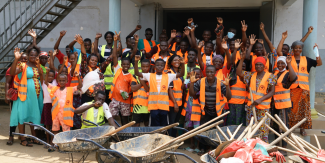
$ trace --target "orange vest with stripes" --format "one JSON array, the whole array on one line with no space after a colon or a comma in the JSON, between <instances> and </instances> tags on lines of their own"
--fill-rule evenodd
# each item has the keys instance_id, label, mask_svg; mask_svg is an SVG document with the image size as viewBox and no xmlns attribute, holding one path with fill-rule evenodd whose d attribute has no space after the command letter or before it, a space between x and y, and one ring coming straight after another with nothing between
<instances>
[{"instance_id":1,"label":"orange vest with stripes","mask_svg":"<svg viewBox=\"0 0 325 163\"><path fill-rule=\"evenodd\" d=\"M221 115L222 111L223 108L226 102L224 102L224 99L221 92L221 84L220 80L215 82L217 83L216 90L216 112L218 116ZM201 79L200 90L200 98L199 96L200 101L200 105L202 113L202 115L205 115L204 106L205 108L205 82L206 78L205 77ZM216 80L218 80L217 78Z\"/></svg>"},{"instance_id":2,"label":"orange vest with stripes","mask_svg":"<svg viewBox=\"0 0 325 163\"><path fill-rule=\"evenodd\" d=\"M182 85L183 83L181 79L179 77L178 79L173 81L173 86L172 91L175 99L178 106L181 106L182 104L182 95L183 97L182 89ZM173 101L169 100L169 106L174 107L174 105ZM175 74L172 69L171 72L173 74Z\"/></svg>"},{"instance_id":3,"label":"orange vest with stripes","mask_svg":"<svg viewBox=\"0 0 325 163\"><path fill-rule=\"evenodd\" d=\"M148 53L149 53L152 47L156 45L155 41L151 40L152 46L150 46L149 42L145 39L143 39L144 46L144 50Z\"/></svg>"},{"instance_id":4,"label":"orange vest with stripes","mask_svg":"<svg viewBox=\"0 0 325 163\"><path fill-rule=\"evenodd\" d=\"M75 107L74 109L73 104L73 87L66 87L67 91L66 98L66 100L63 112L63 120L64 124L69 125L67 126L73 127L73 119ZM52 120L54 120L59 112L60 112L60 108L59 99L53 94L61 87L57 86L51 90L50 96L52 100L52 110L51 112L52 116Z\"/></svg>"},{"instance_id":5,"label":"orange vest with stripes","mask_svg":"<svg viewBox=\"0 0 325 163\"><path fill-rule=\"evenodd\" d=\"M174 54L170 53L169 54L171 55L168 56L167 54L167 59L165 63L165 67L163 72L166 73L167 73L168 69L168 65L167 62L168 64L168 59ZM157 54L153 55L153 58L155 61L160 58L159 53L155 53ZM161 59L163 59L162 57Z\"/></svg>"},{"instance_id":6,"label":"orange vest with stripes","mask_svg":"<svg viewBox=\"0 0 325 163\"><path fill-rule=\"evenodd\" d=\"M255 65L254 63L256 58L257 58L257 55L253 55L252 58L252 63L251 61L252 65L251 72L256 72ZM265 66L265 73L267 71L268 73L269 69L269 60L268 58Z\"/></svg>"},{"instance_id":7,"label":"orange vest with stripes","mask_svg":"<svg viewBox=\"0 0 325 163\"><path fill-rule=\"evenodd\" d=\"M26 63L25 66L22 72L21 80L20 78L19 80L18 75L15 75L14 82L14 88L18 89L18 97L19 97L21 101L25 101L26 100L27 92L27 69L28 67Z\"/></svg>"},{"instance_id":8,"label":"orange vest with stripes","mask_svg":"<svg viewBox=\"0 0 325 163\"><path fill-rule=\"evenodd\" d=\"M133 104L136 105L136 104L144 106L148 106L148 94L145 90L143 85L138 91L134 92L133 93ZM138 83L138 81L134 78L133 78L136 83Z\"/></svg>"},{"instance_id":9,"label":"orange vest with stripes","mask_svg":"<svg viewBox=\"0 0 325 163\"><path fill-rule=\"evenodd\" d=\"M70 87L78 86L78 84L79 86L78 77L73 76L71 80ZM75 72L79 72L78 73L80 72L80 66L78 63L75 68ZM68 74L71 74L71 66L68 70ZM91 67L89 71L93 71L91 69Z\"/></svg>"},{"instance_id":10,"label":"orange vest with stripes","mask_svg":"<svg viewBox=\"0 0 325 163\"><path fill-rule=\"evenodd\" d=\"M297 88L298 86L302 89L307 90L309 90L309 72L307 70L307 58L304 56L300 56L299 70L298 67L298 66L294 56L292 56L292 60L291 64L298 78L295 82L295 83L292 84L290 88L291 89Z\"/></svg>"},{"instance_id":11,"label":"orange vest with stripes","mask_svg":"<svg viewBox=\"0 0 325 163\"><path fill-rule=\"evenodd\" d=\"M191 121L200 121L201 115L201 107L198 99L195 99L193 98L192 108ZM187 102L185 102L184 107L181 113L181 115L185 116L186 114L186 110L185 110L187 106ZM189 93L188 91L187 96L185 101L189 100Z\"/></svg>"},{"instance_id":12,"label":"orange vest with stripes","mask_svg":"<svg viewBox=\"0 0 325 163\"><path fill-rule=\"evenodd\" d=\"M122 72L122 68L119 68L116 72L115 77L114 75L113 83L111 87L111 91L109 95L109 98L112 99L113 91L117 80L119 76Z\"/></svg>"},{"instance_id":13,"label":"orange vest with stripes","mask_svg":"<svg viewBox=\"0 0 325 163\"><path fill-rule=\"evenodd\" d=\"M156 75L155 73L151 73L150 76L149 86L150 85L148 100L148 110L162 110L169 111L169 105L168 86L169 86L168 79L168 74L162 74L162 77L160 87L160 92L158 92L157 85Z\"/></svg>"},{"instance_id":14,"label":"orange vest with stripes","mask_svg":"<svg viewBox=\"0 0 325 163\"><path fill-rule=\"evenodd\" d=\"M282 82L284 77L289 71L286 70L280 75L277 81L277 83L275 87L275 93L273 97L274 98L275 108L278 109L283 109L292 107L292 105L290 95L290 89L287 89L283 88ZM279 73L277 72L273 75L277 75Z\"/></svg>"},{"instance_id":15,"label":"orange vest with stripes","mask_svg":"<svg viewBox=\"0 0 325 163\"><path fill-rule=\"evenodd\" d=\"M178 52L177 50L177 55L178 55L184 58L185 64L187 64L188 60L187 55L188 57L188 51L186 51L184 55L181 51L180 49Z\"/></svg>"},{"instance_id":16,"label":"orange vest with stripes","mask_svg":"<svg viewBox=\"0 0 325 163\"><path fill-rule=\"evenodd\" d=\"M257 73L254 73L251 78L250 81L250 86L252 93L253 97L253 101L261 98L267 94L267 89L268 83L267 79L269 78L270 74L269 72L265 72L264 76L261 81L258 87L258 90L256 90L257 86L256 85L256 81ZM263 101L259 104L255 106L258 109L268 109L270 108L271 98L270 98ZM249 95L247 104L249 107L252 103L251 102L251 98Z\"/></svg>"},{"instance_id":17,"label":"orange vest with stripes","mask_svg":"<svg viewBox=\"0 0 325 163\"><path fill-rule=\"evenodd\" d=\"M232 97L229 101L230 104L244 104L246 97L247 93L246 90L246 86L240 79L238 75L237 77L237 83L234 85L230 86Z\"/></svg>"}]
</instances>

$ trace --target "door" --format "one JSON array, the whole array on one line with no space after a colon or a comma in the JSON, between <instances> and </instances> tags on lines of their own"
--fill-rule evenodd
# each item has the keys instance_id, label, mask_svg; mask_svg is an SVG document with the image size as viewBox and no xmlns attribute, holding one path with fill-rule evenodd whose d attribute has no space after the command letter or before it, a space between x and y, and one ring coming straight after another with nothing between
<instances>
[{"instance_id":1,"label":"door","mask_svg":"<svg viewBox=\"0 0 325 163\"><path fill-rule=\"evenodd\" d=\"M263 22L265 26L265 31L267 35L273 44L274 44L273 39L273 7L273 2L263 2L262 6L260 8L260 22ZM259 35L261 39L262 37L264 41L264 44L267 52L270 52L270 50L266 43L264 38L263 37L263 35L261 31L259 31Z\"/></svg>"},{"instance_id":2,"label":"door","mask_svg":"<svg viewBox=\"0 0 325 163\"><path fill-rule=\"evenodd\" d=\"M140 21L139 21L142 28L139 32L139 35L141 39L145 39L145 29L150 28L153 30L154 34L153 38L151 39L155 40L155 31L156 27L155 18L155 14L156 4L154 3L150 3L152 4L147 4L140 7Z\"/></svg>"}]
</instances>

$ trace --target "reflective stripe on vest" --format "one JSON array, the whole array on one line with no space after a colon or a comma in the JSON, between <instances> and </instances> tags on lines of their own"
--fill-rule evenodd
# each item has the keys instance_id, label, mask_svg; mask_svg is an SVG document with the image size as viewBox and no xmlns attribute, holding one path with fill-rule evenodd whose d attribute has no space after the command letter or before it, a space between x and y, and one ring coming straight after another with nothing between
<instances>
[{"instance_id":1,"label":"reflective stripe on vest","mask_svg":"<svg viewBox=\"0 0 325 163\"><path fill-rule=\"evenodd\" d=\"M242 82L238 76L237 77L237 82L234 86L233 84L230 88L231 90L232 97L229 101L230 104L243 104L245 102L246 96L246 85Z\"/></svg>"},{"instance_id":2,"label":"reflective stripe on vest","mask_svg":"<svg viewBox=\"0 0 325 163\"><path fill-rule=\"evenodd\" d=\"M73 87L66 87L67 94L66 95L66 100L63 112L63 122L68 126L73 127L73 119L75 107L74 109L73 104ZM53 94L61 87L55 86L57 87L52 88L50 95L52 102L53 105L51 111L52 116L52 120L54 120L58 114L60 110L60 106L58 98Z\"/></svg>"},{"instance_id":3,"label":"reflective stripe on vest","mask_svg":"<svg viewBox=\"0 0 325 163\"><path fill-rule=\"evenodd\" d=\"M294 56L292 56L292 60L291 64L293 69L297 75L298 79L291 85L290 89L293 89L298 87L298 85L301 89L308 90L309 90L309 74L307 70L307 58L304 56L300 56L299 70L298 71L298 66Z\"/></svg>"},{"instance_id":4,"label":"reflective stripe on vest","mask_svg":"<svg viewBox=\"0 0 325 163\"><path fill-rule=\"evenodd\" d=\"M173 87L172 89L173 95L178 106L181 106L182 104L182 94L183 96L182 92L183 94L182 89L182 85L183 83L181 79L179 78L173 81ZM172 100L169 100L169 106L174 107L174 104ZM171 72L173 74L175 74L172 69Z\"/></svg>"},{"instance_id":5,"label":"reflective stripe on vest","mask_svg":"<svg viewBox=\"0 0 325 163\"><path fill-rule=\"evenodd\" d=\"M253 101L261 98L267 94L267 89L268 83L267 79L269 78L270 74L269 72L265 72L264 76L261 81L258 87L258 90L256 91L257 88L256 83L256 79L257 73L254 73L251 78L250 81L250 86L252 93L253 97ZM268 109L270 108L271 98L269 98L263 101L259 104L255 106L258 109ZM249 107L252 103L251 102L251 98L249 95L247 104Z\"/></svg>"},{"instance_id":6,"label":"reflective stripe on vest","mask_svg":"<svg viewBox=\"0 0 325 163\"><path fill-rule=\"evenodd\" d=\"M110 63L106 68L106 69L103 75L104 75L104 82L106 90L111 90L111 86L113 82L114 76L113 72L112 71L112 67L111 69L112 64ZM101 52L101 56L104 57L104 56L106 45L102 45Z\"/></svg>"},{"instance_id":7,"label":"reflective stripe on vest","mask_svg":"<svg viewBox=\"0 0 325 163\"><path fill-rule=\"evenodd\" d=\"M148 110L162 110L169 111L169 105L168 86L169 86L168 79L168 74L162 74L162 77L160 87L160 93L158 93L157 85L156 74L154 73L150 73L150 79L149 83L150 87L148 99Z\"/></svg>"},{"instance_id":8,"label":"reflective stripe on vest","mask_svg":"<svg viewBox=\"0 0 325 163\"><path fill-rule=\"evenodd\" d=\"M15 76L15 80L14 84L15 84L17 85L13 87L19 88L18 89L18 97L19 97L21 101L25 101L26 100L27 92L27 69L28 67L26 63L25 65L21 76L21 80L19 80L18 75Z\"/></svg>"},{"instance_id":9,"label":"reflective stripe on vest","mask_svg":"<svg viewBox=\"0 0 325 163\"><path fill-rule=\"evenodd\" d=\"M223 107L225 103L221 93L221 81L216 78L215 80L217 80L216 83L217 83L216 90L216 111L218 116L221 115L222 111L222 105ZM203 115L205 115L204 109L205 105L205 95L206 97L205 90L205 83L206 79L205 77L201 79L200 88L200 95L199 100L200 98L200 103L202 114Z\"/></svg>"},{"instance_id":10,"label":"reflective stripe on vest","mask_svg":"<svg viewBox=\"0 0 325 163\"><path fill-rule=\"evenodd\" d=\"M147 93L144 88L143 85L138 91L134 92L133 93L133 104L136 105L136 104L144 106L148 106L148 97ZM139 82L135 79L133 78L136 83L138 84Z\"/></svg>"},{"instance_id":11,"label":"reflective stripe on vest","mask_svg":"<svg viewBox=\"0 0 325 163\"><path fill-rule=\"evenodd\" d=\"M253 55L252 58L251 67L252 65L251 72L256 72L255 65L254 63L256 58L257 58L257 55ZM265 66L265 73L267 71L268 73L269 69L269 60L268 58Z\"/></svg>"},{"instance_id":12,"label":"reflective stripe on vest","mask_svg":"<svg viewBox=\"0 0 325 163\"><path fill-rule=\"evenodd\" d=\"M277 81L277 83L275 87L275 93L273 97L274 98L275 108L278 109L283 109L292 107L292 105L290 95L290 89L287 89L283 88L282 82L285 75L290 72L288 72L286 69L280 76ZM277 73L273 74L275 75L279 74Z\"/></svg>"},{"instance_id":13,"label":"reflective stripe on vest","mask_svg":"<svg viewBox=\"0 0 325 163\"><path fill-rule=\"evenodd\" d=\"M97 119L96 123L100 126L104 125L105 123L105 114L103 110L103 106L99 107L98 110ZM86 117L85 119L92 122L96 122L94 120L94 107L88 109L85 117ZM97 126L90 123L83 121L83 115L82 117L81 115L82 125L81 129L88 128L96 127ZM86 104L90 105L94 102L92 101L93 102L89 102Z\"/></svg>"},{"instance_id":14,"label":"reflective stripe on vest","mask_svg":"<svg viewBox=\"0 0 325 163\"><path fill-rule=\"evenodd\" d=\"M70 87L78 86L79 85L78 78L78 77L73 76L71 79ZM75 72L80 72L80 66L78 63L75 68ZM68 70L68 74L72 74L70 73L71 69L71 66Z\"/></svg>"},{"instance_id":15,"label":"reflective stripe on vest","mask_svg":"<svg viewBox=\"0 0 325 163\"><path fill-rule=\"evenodd\" d=\"M201 107L199 103L198 99L193 99L192 111L191 116L191 121L200 121L201 117Z\"/></svg>"}]
</instances>

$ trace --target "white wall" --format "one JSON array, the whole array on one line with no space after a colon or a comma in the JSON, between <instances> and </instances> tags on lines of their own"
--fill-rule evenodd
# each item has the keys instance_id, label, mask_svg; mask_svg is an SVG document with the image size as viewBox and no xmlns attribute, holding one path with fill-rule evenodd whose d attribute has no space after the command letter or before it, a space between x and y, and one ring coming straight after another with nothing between
<instances>
[{"instance_id":1,"label":"white wall","mask_svg":"<svg viewBox=\"0 0 325 163\"><path fill-rule=\"evenodd\" d=\"M134 3L132 1L128 0L121 0L121 37L123 44L123 48L126 47L125 43L125 39L127 35L135 29L135 28L139 23L139 7L136 7ZM140 30L145 30L145 27L144 27ZM139 35L139 32L135 33Z\"/></svg>"}]
</instances>

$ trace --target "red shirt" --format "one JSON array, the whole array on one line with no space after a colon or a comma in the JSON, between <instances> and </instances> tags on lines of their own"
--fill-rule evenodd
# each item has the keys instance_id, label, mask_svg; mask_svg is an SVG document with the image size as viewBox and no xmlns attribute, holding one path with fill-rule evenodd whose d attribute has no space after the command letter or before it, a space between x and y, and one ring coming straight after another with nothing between
<instances>
[{"instance_id":1,"label":"red shirt","mask_svg":"<svg viewBox=\"0 0 325 163\"><path fill-rule=\"evenodd\" d=\"M58 59L60 64L62 64L64 60L64 56L65 56L58 48L58 53L56 55L57 59Z\"/></svg>"},{"instance_id":2,"label":"red shirt","mask_svg":"<svg viewBox=\"0 0 325 163\"><path fill-rule=\"evenodd\" d=\"M12 78L9 85L9 88L12 88L13 86L14 78L15 76L10 75L10 68L11 68L10 66L6 72L6 76L11 76Z\"/></svg>"}]
</instances>

